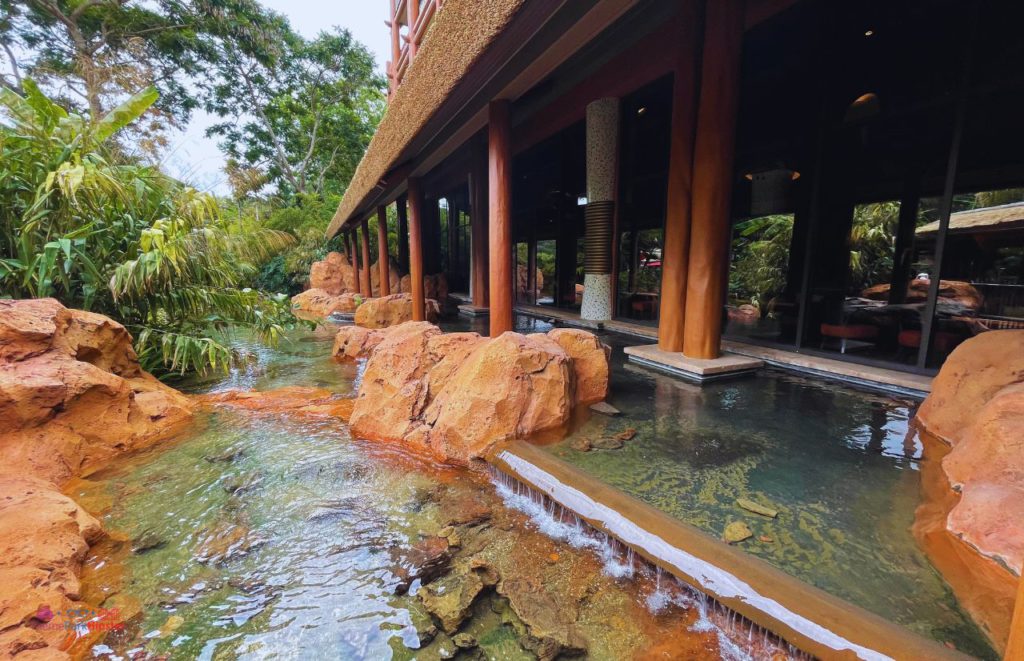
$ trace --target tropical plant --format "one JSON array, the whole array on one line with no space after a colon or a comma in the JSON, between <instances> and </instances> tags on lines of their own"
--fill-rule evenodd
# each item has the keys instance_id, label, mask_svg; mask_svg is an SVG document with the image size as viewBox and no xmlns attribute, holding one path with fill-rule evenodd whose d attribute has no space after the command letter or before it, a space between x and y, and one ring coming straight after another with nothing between
<instances>
[{"instance_id":1,"label":"tropical plant","mask_svg":"<svg viewBox=\"0 0 1024 661\"><path fill-rule=\"evenodd\" d=\"M256 266L294 241L289 234L223 219L215 199L175 181L154 168L126 160L108 146L113 136L145 113L158 97L155 88L146 89L95 121L69 112L45 96L30 79L24 81L25 96L0 88L0 108L7 119L0 127L0 294L11 298L54 296L67 305L105 313L121 321L134 334L139 358L148 369L179 372L227 367L237 355L221 333L233 327L243 327L273 341L292 319L285 300L242 287L255 276Z\"/></svg>"},{"instance_id":2,"label":"tropical plant","mask_svg":"<svg viewBox=\"0 0 1024 661\"><path fill-rule=\"evenodd\" d=\"M771 215L742 221L736 225L732 247L733 251L729 283L730 293L734 300L748 302L761 309L763 313L768 311L772 302L785 288L787 280L787 271L793 228L793 215Z\"/></svg>"}]
</instances>

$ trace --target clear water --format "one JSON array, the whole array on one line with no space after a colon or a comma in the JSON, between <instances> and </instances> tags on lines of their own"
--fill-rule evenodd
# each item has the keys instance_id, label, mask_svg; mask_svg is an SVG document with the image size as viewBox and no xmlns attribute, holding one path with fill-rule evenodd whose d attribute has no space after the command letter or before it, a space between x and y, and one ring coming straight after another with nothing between
<instances>
[{"instance_id":1,"label":"clear water","mask_svg":"<svg viewBox=\"0 0 1024 661\"><path fill-rule=\"evenodd\" d=\"M611 334L603 339L614 347L610 403L623 413L616 419L594 414L582 416L568 437L547 447L552 453L608 483L721 539L727 525L741 520L754 532L740 547L799 578L914 631L982 657L995 657L982 634L957 604L954 595L918 547L910 530L919 501L922 446L908 425L917 403L770 370L747 377L698 386L626 363L620 347L631 343ZM600 440L631 428L637 433L619 449L580 451L579 439ZM738 507L740 497L778 510L778 518L767 518Z\"/></svg>"},{"instance_id":2,"label":"clear water","mask_svg":"<svg viewBox=\"0 0 1024 661\"><path fill-rule=\"evenodd\" d=\"M404 454L398 446L358 441L341 422L222 409L207 415L195 433L105 468L74 487L73 494L99 517L116 540L88 560L84 577L88 597L120 612L129 627L92 649L94 656L106 658L245 659L282 658L439 658L442 636L423 647L419 634L430 622L414 593L395 595L401 563L425 536L437 535L455 511L484 503L493 512L488 524L460 530L464 554L484 559L530 592L538 607L574 613L578 630L586 638L592 659L645 658L645 649L683 645L697 658L719 658L718 634L690 630L700 613L684 607L653 613L646 606L648 586L641 581L623 583L606 574L600 556L546 536L521 513L505 507L486 476L440 467ZM313 385L352 395L360 378L356 365L338 365L329 359L333 329L294 333L276 349L246 344L252 363L228 377L177 385L204 392L236 387L265 390L288 385ZM464 629L480 642L475 654L501 659L533 658L520 645L524 624L493 594L478 600Z\"/></svg>"}]
</instances>

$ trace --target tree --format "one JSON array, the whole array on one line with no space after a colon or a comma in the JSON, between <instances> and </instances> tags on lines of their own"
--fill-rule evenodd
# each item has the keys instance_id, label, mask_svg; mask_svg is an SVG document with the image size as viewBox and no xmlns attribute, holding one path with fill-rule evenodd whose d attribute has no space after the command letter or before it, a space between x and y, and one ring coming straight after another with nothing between
<instances>
[{"instance_id":1,"label":"tree","mask_svg":"<svg viewBox=\"0 0 1024 661\"><path fill-rule=\"evenodd\" d=\"M285 18L246 0L207 0L214 64L202 84L206 109L224 120L210 128L207 133L221 138L221 147L237 167L260 168L284 196L343 192L374 131L383 108L385 82L373 71L373 60L366 48L354 41L348 31L323 32L311 42L294 33Z\"/></svg>"},{"instance_id":2,"label":"tree","mask_svg":"<svg viewBox=\"0 0 1024 661\"><path fill-rule=\"evenodd\" d=\"M243 286L254 278L258 265L294 241L285 233L224 221L215 198L182 185L151 167L131 162L109 144L113 136L143 115L158 97L155 88L148 88L95 121L69 112L45 96L30 78L23 81L25 97L0 87L0 109L9 121L0 125L0 292L9 297L56 297L68 306L98 311L120 320L135 336L138 355L146 369L181 371L226 366L236 354L215 332L241 326L273 340L292 319L286 298L268 296Z\"/></svg>"},{"instance_id":3,"label":"tree","mask_svg":"<svg viewBox=\"0 0 1024 661\"><path fill-rule=\"evenodd\" d=\"M21 94L23 78L31 77L66 106L84 112L83 116L97 118L130 96L152 85L160 92L159 100L147 110L146 120L130 127L142 149L152 154L165 145L164 130L185 122L198 103L188 84L188 77L200 72L206 49L198 31L200 18L185 0L26 0L19 2L0 0L0 32L10 73L4 73L0 79L5 87Z\"/></svg>"}]
</instances>

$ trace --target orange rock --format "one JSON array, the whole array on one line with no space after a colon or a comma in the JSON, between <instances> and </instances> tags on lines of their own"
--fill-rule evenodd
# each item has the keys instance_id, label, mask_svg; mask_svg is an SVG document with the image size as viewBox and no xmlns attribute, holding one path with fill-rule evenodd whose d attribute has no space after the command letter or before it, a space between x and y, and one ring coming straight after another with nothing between
<instances>
[{"instance_id":1,"label":"orange rock","mask_svg":"<svg viewBox=\"0 0 1024 661\"><path fill-rule=\"evenodd\" d=\"M347 292L337 295L332 295L321 289L310 289L291 297L293 309L309 313L317 317L326 317L333 313L354 313L361 302L361 297L357 294Z\"/></svg>"},{"instance_id":2,"label":"orange rock","mask_svg":"<svg viewBox=\"0 0 1024 661\"><path fill-rule=\"evenodd\" d=\"M983 405L994 397L997 392L1007 385L1024 381L1024 331L1011 330L985 332L962 343L949 356L932 384L932 391L917 413L917 422L934 435L953 445L958 442Z\"/></svg>"},{"instance_id":3,"label":"orange rock","mask_svg":"<svg viewBox=\"0 0 1024 661\"><path fill-rule=\"evenodd\" d=\"M25 628L41 604L56 613L80 605L80 569L88 548L103 535L98 522L58 490L58 485L120 453L146 447L177 432L193 418L193 402L140 369L129 333L119 324L98 314L68 309L53 299L0 302L0 457L0 597L0 657L17 653L19 658L66 658L64 629Z\"/></svg>"},{"instance_id":4,"label":"orange rock","mask_svg":"<svg viewBox=\"0 0 1024 661\"><path fill-rule=\"evenodd\" d=\"M379 329L397 325L412 320L412 299L410 294L394 294L384 297L366 300L356 311L355 320L356 325L366 328ZM439 314L437 302L431 299L426 300L426 312L427 320L433 322L437 321Z\"/></svg>"},{"instance_id":5,"label":"orange rock","mask_svg":"<svg viewBox=\"0 0 1024 661\"><path fill-rule=\"evenodd\" d=\"M401 268L392 256L389 260L389 294L401 293L400 287L402 278L400 275ZM381 296L379 261L371 265L370 269L371 275L371 290L373 298Z\"/></svg>"},{"instance_id":6,"label":"orange rock","mask_svg":"<svg viewBox=\"0 0 1024 661\"><path fill-rule=\"evenodd\" d=\"M232 390L204 395L197 398L201 403L239 408L265 414L275 414L286 412L292 415L300 415L322 417L334 417L348 421L355 400L339 396L327 389L301 386L289 386L267 391L248 391Z\"/></svg>"},{"instance_id":7,"label":"orange rock","mask_svg":"<svg viewBox=\"0 0 1024 661\"><path fill-rule=\"evenodd\" d=\"M385 334L382 329L370 329L360 326L353 325L341 327L335 337L332 354L337 360L354 360L368 357L376 347L383 339Z\"/></svg>"},{"instance_id":8,"label":"orange rock","mask_svg":"<svg viewBox=\"0 0 1024 661\"><path fill-rule=\"evenodd\" d=\"M420 417L426 402L428 387L426 376L432 364L429 358L428 340L441 334L440 329L426 322L407 322L389 329L367 362L350 421L352 433L375 440L402 440L420 424Z\"/></svg>"},{"instance_id":9,"label":"orange rock","mask_svg":"<svg viewBox=\"0 0 1024 661\"><path fill-rule=\"evenodd\" d=\"M558 343L571 359L575 380L575 404L590 403L603 400L607 397L609 378L609 364L610 348L605 345L593 334L579 329L558 328L548 332L548 336Z\"/></svg>"},{"instance_id":10,"label":"orange rock","mask_svg":"<svg viewBox=\"0 0 1024 661\"><path fill-rule=\"evenodd\" d=\"M323 290L328 296L336 296L346 292L354 292L358 291L354 278L352 268L344 254L336 252L329 252L324 259L313 263L310 270L310 288Z\"/></svg>"},{"instance_id":11,"label":"orange rock","mask_svg":"<svg viewBox=\"0 0 1024 661\"><path fill-rule=\"evenodd\" d=\"M449 379L425 412L424 419L431 428L426 442L436 456L462 463L485 456L495 443L511 438L528 436L536 432L561 426L568 421L573 401L571 360L558 344L544 334L525 335L507 332L477 346Z\"/></svg>"},{"instance_id":12,"label":"orange rock","mask_svg":"<svg viewBox=\"0 0 1024 661\"><path fill-rule=\"evenodd\" d=\"M446 276L442 274L424 275L424 294L425 298L434 300L443 303L447 300L448 294L448 286ZM403 275L400 280L398 289L391 293L411 293L411 275Z\"/></svg>"}]
</instances>

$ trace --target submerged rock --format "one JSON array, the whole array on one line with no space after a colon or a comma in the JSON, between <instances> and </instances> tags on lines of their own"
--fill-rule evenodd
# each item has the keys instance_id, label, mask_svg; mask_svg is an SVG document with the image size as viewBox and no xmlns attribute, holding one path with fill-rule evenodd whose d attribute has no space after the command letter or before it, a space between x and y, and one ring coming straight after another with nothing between
<instances>
[{"instance_id":1,"label":"submerged rock","mask_svg":"<svg viewBox=\"0 0 1024 661\"><path fill-rule=\"evenodd\" d=\"M427 585L418 594L425 608L434 616L443 631L449 635L454 634L469 614L474 601L486 586L476 571L462 571L451 574Z\"/></svg>"},{"instance_id":2,"label":"submerged rock","mask_svg":"<svg viewBox=\"0 0 1024 661\"><path fill-rule=\"evenodd\" d=\"M753 532L745 522L741 521L735 521L728 524L724 530L723 537L726 542L732 544L746 540L753 536Z\"/></svg>"},{"instance_id":3,"label":"submerged rock","mask_svg":"<svg viewBox=\"0 0 1024 661\"><path fill-rule=\"evenodd\" d=\"M413 313L412 298L410 294L397 293L384 297L369 299L359 306L355 315L355 324L362 327L372 329L380 329L398 325L412 320ZM436 322L439 316L439 308L436 300L427 298L425 305L425 310L427 321Z\"/></svg>"},{"instance_id":4,"label":"submerged rock","mask_svg":"<svg viewBox=\"0 0 1024 661\"><path fill-rule=\"evenodd\" d=\"M336 394L327 389L301 386L289 386L267 391L252 391L230 390L201 396L197 399L204 404L239 408L261 414L276 414L285 413L302 416L336 418L346 421L350 415L354 401Z\"/></svg>"},{"instance_id":5,"label":"submerged rock","mask_svg":"<svg viewBox=\"0 0 1024 661\"><path fill-rule=\"evenodd\" d=\"M738 506L748 511L770 518L776 518L778 514L777 510L760 504L745 498L737 498L736 503Z\"/></svg>"},{"instance_id":6,"label":"submerged rock","mask_svg":"<svg viewBox=\"0 0 1024 661\"><path fill-rule=\"evenodd\" d=\"M430 583L446 573L450 567L452 556L449 543L443 534L424 538L407 550L393 548L391 552L392 558L396 565L392 570L399 580L398 584L395 589L395 594L405 594L413 582L418 579L424 583Z\"/></svg>"},{"instance_id":7,"label":"submerged rock","mask_svg":"<svg viewBox=\"0 0 1024 661\"><path fill-rule=\"evenodd\" d=\"M564 604L560 603L539 583L528 577L516 577L502 579L497 586L498 592L509 600L512 609L527 627L528 633L520 638L520 644L526 649L532 652L540 659L546 661L562 656L572 656L585 654L588 646L587 640L579 633L575 623L575 619L566 609Z\"/></svg>"}]
</instances>

